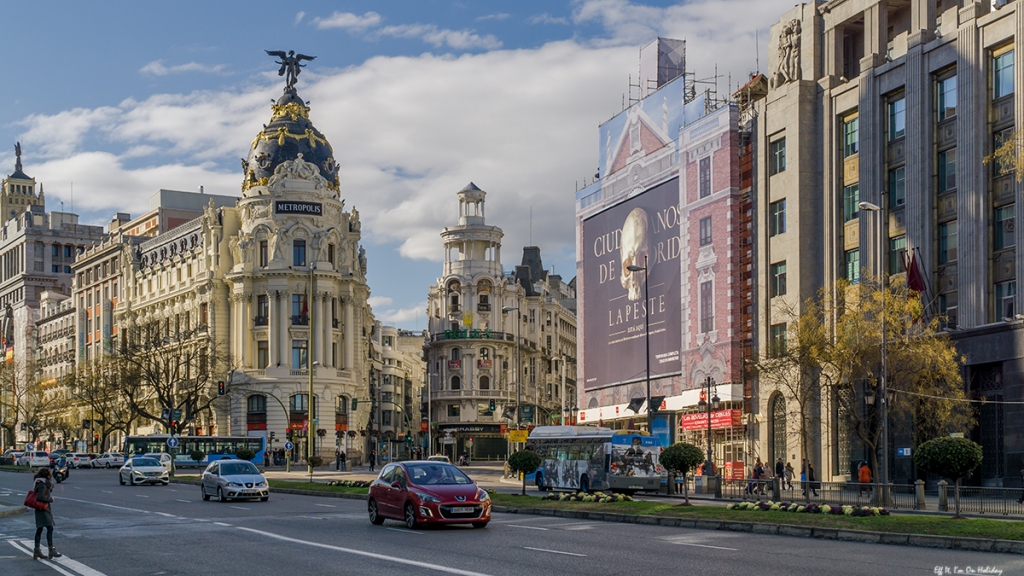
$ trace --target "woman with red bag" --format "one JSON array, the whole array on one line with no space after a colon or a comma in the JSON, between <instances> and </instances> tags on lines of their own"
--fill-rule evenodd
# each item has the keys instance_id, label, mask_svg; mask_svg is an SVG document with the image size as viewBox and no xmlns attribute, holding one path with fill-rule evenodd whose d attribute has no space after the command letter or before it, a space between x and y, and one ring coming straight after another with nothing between
<instances>
[{"instance_id":1,"label":"woman with red bag","mask_svg":"<svg viewBox=\"0 0 1024 576\"><path fill-rule=\"evenodd\" d=\"M36 529L33 559L62 557L53 545L52 537L54 525L54 521L49 504L53 502L52 491L53 485L51 471L47 468L41 468L34 476L34 485L33 489L36 493L36 501L48 504L44 510L35 509L35 515ZM46 537L50 555L43 555L40 549L41 536L44 528L47 530Z\"/></svg>"}]
</instances>

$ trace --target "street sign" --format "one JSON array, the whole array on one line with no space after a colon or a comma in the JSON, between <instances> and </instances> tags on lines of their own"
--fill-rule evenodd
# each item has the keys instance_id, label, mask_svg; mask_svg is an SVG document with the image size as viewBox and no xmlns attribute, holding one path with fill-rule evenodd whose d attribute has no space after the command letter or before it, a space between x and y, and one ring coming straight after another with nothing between
<instances>
[{"instance_id":1,"label":"street sign","mask_svg":"<svg viewBox=\"0 0 1024 576\"><path fill-rule=\"evenodd\" d=\"M529 430L509 430L509 439L511 442L520 443L526 442L529 434Z\"/></svg>"},{"instance_id":2,"label":"street sign","mask_svg":"<svg viewBox=\"0 0 1024 576\"><path fill-rule=\"evenodd\" d=\"M907 448L897 448L897 456L904 457L908 457L912 455L912 451L909 447Z\"/></svg>"},{"instance_id":3,"label":"street sign","mask_svg":"<svg viewBox=\"0 0 1024 576\"><path fill-rule=\"evenodd\" d=\"M169 437L166 442L167 446L171 448L176 448L179 444L179 440L175 437Z\"/></svg>"},{"instance_id":4,"label":"street sign","mask_svg":"<svg viewBox=\"0 0 1024 576\"><path fill-rule=\"evenodd\" d=\"M443 438L443 444L448 445L454 444L454 438L449 436Z\"/></svg>"},{"instance_id":5,"label":"street sign","mask_svg":"<svg viewBox=\"0 0 1024 576\"><path fill-rule=\"evenodd\" d=\"M27 443L26 446L26 451L30 452L34 450L34 444L32 443Z\"/></svg>"},{"instance_id":6,"label":"street sign","mask_svg":"<svg viewBox=\"0 0 1024 576\"><path fill-rule=\"evenodd\" d=\"M290 451L292 450L294 446L292 442L286 442L284 445L284 447L286 451Z\"/></svg>"}]
</instances>

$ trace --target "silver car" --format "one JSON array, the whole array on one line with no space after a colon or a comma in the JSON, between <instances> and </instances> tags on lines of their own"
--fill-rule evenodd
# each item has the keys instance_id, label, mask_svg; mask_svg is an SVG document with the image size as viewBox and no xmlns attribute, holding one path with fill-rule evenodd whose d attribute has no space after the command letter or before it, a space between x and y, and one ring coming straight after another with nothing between
<instances>
[{"instance_id":1,"label":"silver car","mask_svg":"<svg viewBox=\"0 0 1024 576\"><path fill-rule=\"evenodd\" d=\"M154 484L159 483L166 486L169 482L168 472L156 459L145 457L134 457L126 462L119 470L119 482L122 486L128 483L132 485L143 484Z\"/></svg>"},{"instance_id":2,"label":"silver car","mask_svg":"<svg viewBox=\"0 0 1024 576\"><path fill-rule=\"evenodd\" d=\"M264 502L269 501L269 486L267 481L253 463L243 460L222 459L211 463L203 473L201 484L202 498L207 501L214 495L222 502L232 499L253 499L258 498Z\"/></svg>"}]
</instances>

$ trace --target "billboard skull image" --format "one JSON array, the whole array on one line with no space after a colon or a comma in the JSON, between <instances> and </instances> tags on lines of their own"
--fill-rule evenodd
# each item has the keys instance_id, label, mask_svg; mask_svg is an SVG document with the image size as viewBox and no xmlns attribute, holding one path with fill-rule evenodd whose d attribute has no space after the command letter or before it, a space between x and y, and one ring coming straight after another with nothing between
<instances>
[{"instance_id":1,"label":"billboard skull image","mask_svg":"<svg viewBox=\"0 0 1024 576\"><path fill-rule=\"evenodd\" d=\"M679 179L674 177L584 221L583 226L584 257L583 266L583 294L588 312L584 328L584 387L590 389L643 379L646 375L645 319L649 313L651 376L655 377L676 374L681 371L680 246ZM644 267L646 262L647 270L630 271L629 266Z\"/></svg>"}]
</instances>

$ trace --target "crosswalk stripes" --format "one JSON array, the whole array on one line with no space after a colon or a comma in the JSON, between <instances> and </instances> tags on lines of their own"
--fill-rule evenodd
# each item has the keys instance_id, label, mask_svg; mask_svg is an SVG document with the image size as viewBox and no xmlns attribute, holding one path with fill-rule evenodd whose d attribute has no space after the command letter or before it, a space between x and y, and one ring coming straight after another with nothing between
<instances>
[{"instance_id":1,"label":"crosswalk stripes","mask_svg":"<svg viewBox=\"0 0 1024 576\"><path fill-rule=\"evenodd\" d=\"M57 572L66 576L106 576L105 574L86 565L70 558L65 555L59 558L40 560L42 564L48 566ZM9 539L6 541L16 549L29 556L33 555L34 542L27 540L21 540Z\"/></svg>"}]
</instances>

